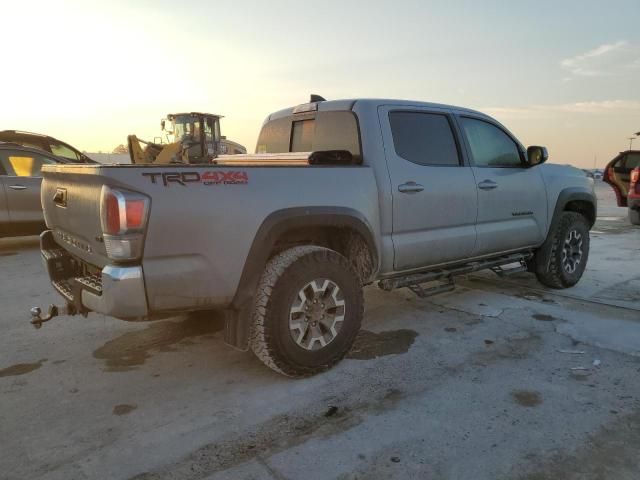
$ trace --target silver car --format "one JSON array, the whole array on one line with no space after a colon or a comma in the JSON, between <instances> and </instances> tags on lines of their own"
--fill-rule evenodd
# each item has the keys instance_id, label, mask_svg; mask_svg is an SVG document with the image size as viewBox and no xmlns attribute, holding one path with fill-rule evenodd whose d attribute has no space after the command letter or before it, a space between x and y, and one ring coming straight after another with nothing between
<instances>
[{"instance_id":1,"label":"silver car","mask_svg":"<svg viewBox=\"0 0 640 480\"><path fill-rule=\"evenodd\" d=\"M34 148L24 147L17 144L0 142L0 236L13 236L38 234L45 229L44 219L40 199L41 169L44 164L69 163L65 160Z\"/></svg>"}]
</instances>

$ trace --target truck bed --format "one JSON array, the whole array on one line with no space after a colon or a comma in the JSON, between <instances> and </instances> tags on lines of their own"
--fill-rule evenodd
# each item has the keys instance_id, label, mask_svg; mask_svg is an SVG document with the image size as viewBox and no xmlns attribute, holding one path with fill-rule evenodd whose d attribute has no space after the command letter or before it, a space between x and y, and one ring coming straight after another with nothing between
<instances>
[{"instance_id":1,"label":"truck bed","mask_svg":"<svg viewBox=\"0 0 640 480\"><path fill-rule=\"evenodd\" d=\"M248 253L259 229L269 216L301 204L307 208L318 207L351 209L363 213L374 231L379 229L378 203L370 200L377 197L377 186L372 169L366 166L315 166L302 163L261 165L250 162L245 165L54 165L43 168L42 201L47 226L53 231L55 242L90 266L101 268L114 262L107 257L100 220L100 196L103 185L148 195L151 205L141 265L143 269L150 310L174 310L223 306L231 302L237 288ZM60 189L66 192L66 206L55 205L53 198Z\"/></svg>"}]
</instances>

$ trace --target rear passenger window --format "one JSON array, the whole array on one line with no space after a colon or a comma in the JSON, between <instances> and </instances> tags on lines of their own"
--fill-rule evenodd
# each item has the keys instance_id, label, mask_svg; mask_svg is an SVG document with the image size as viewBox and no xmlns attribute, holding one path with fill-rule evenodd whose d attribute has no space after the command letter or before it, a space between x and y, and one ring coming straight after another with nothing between
<instances>
[{"instance_id":1,"label":"rear passenger window","mask_svg":"<svg viewBox=\"0 0 640 480\"><path fill-rule=\"evenodd\" d=\"M460 166L457 147L449 121L446 115L417 112L396 111L389 114L395 150L398 156L417 164L441 166Z\"/></svg>"},{"instance_id":2,"label":"rear passenger window","mask_svg":"<svg viewBox=\"0 0 640 480\"><path fill-rule=\"evenodd\" d=\"M640 167L640 153L630 153L626 155L624 167L627 169L634 169L638 167Z\"/></svg>"},{"instance_id":3,"label":"rear passenger window","mask_svg":"<svg viewBox=\"0 0 640 480\"><path fill-rule=\"evenodd\" d=\"M38 154L21 151L5 151L0 153L0 162L4 170L11 176L26 177L39 177L41 174L41 169L44 164L55 164L53 160Z\"/></svg>"}]
</instances>

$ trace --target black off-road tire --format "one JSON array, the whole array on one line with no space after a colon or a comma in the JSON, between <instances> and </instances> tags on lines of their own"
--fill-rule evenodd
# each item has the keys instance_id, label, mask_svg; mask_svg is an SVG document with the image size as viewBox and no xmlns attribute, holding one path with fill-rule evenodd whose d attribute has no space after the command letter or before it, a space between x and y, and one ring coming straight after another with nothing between
<instances>
[{"instance_id":1,"label":"black off-road tire","mask_svg":"<svg viewBox=\"0 0 640 480\"><path fill-rule=\"evenodd\" d=\"M290 377L301 377L308 376L327 370L342 359L350 349L360 328L364 307L361 279L349 260L335 251L317 246L298 246L286 250L274 256L267 264L258 285L255 296L250 343L251 349L260 360L275 371ZM344 319L336 336L325 346L316 350L307 350L295 342L289 326L290 309L301 288L310 282L319 278L331 280L338 286L344 299Z\"/></svg>"},{"instance_id":2,"label":"black off-road tire","mask_svg":"<svg viewBox=\"0 0 640 480\"><path fill-rule=\"evenodd\" d=\"M629 212L629 219L631 224L634 225L640 225L640 210L638 209L631 209L630 207Z\"/></svg>"},{"instance_id":3,"label":"black off-road tire","mask_svg":"<svg viewBox=\"0 0 640 480\"><path fill-rule=\"evenodd\" d=\"M589 251L589 225L587 219L579 213L564 211L549 231L546 241L535 254L534 267L538 281L544 285L556 289L562 289L574 286L580 279L586 267ZM563 265L563 250L565 242L572 230L579 233L582 239L582 256L574 271L570 273Z\"/></svg>"}]
</instances>

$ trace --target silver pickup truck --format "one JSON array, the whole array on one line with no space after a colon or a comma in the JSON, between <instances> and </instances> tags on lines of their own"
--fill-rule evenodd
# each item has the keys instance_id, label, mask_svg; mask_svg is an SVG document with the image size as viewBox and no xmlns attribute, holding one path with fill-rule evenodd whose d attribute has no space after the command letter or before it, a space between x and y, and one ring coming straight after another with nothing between
<instances>
[{"instance_id":1,"label":"silver pickup truck","mask_svg":"<svg viewBox=\"0 0 640 480\"><path fill-rule=\"evenodd\" d=\"M148 319L177 312L217 309L225 312L225 341L239 349L251 349L267 366L289 376L303 376L325 370L340 360L350 348L363 320L363 286L375 282L384 289L408 287L421 296L452 289L454 276L490 267L499 274L528 269L549 288L568 288L578 282L586 266L589 249L589 231L597 216L593 182L572 166L540 165L548 158L544 147L524 148L506 128L487 115L465 108L410 101L362 99L309 102L268 115L260 133L255 156L217 164L197 165L44 166L42 200L48 230L41 237L42 255L54 287L66 299L64 312L84 314L93 311L124 319ZM33 312L37 324L64 310L53 307L46 319Z\"/></svg>"}]
</instances>

